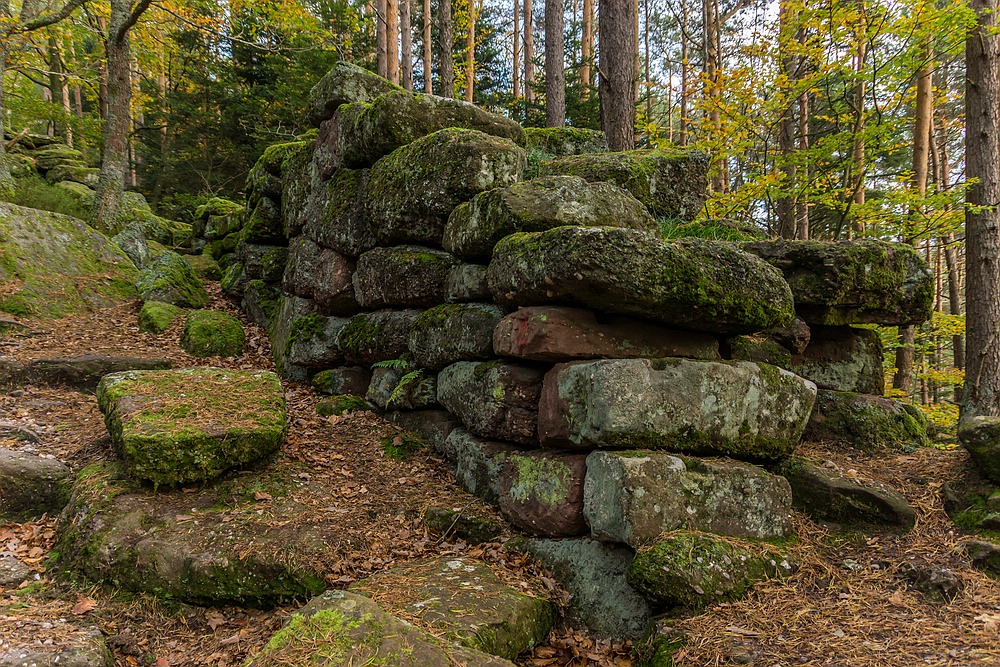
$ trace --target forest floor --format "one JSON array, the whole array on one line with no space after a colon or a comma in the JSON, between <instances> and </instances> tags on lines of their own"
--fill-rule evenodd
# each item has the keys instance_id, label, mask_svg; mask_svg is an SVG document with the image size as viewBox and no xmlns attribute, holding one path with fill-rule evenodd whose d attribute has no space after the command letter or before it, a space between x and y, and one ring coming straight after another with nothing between
<instances>
[{"instance_id":1,"label":"forest floor","mask_svg":"<svg viewBox=\"0 0 1000 667\"><path fill-rule=\"evenodd\" d=\"M702 615L671 620L671 625L688 639L673 658L678 666L746 664L763 666L828 665L859 667L1000 665L1000 583L969 567L960 545L970 537L950 522L941 505L943 484L973 473L963 451L927 448L908 453L876 456L805 443L800 452L858 479L884 484L902 492L917 511L917 526L907 533L836 533L798 513L793 517L798 539L791 550L800 570L786 580L760 583L746 600L714 606ZM330 565L328 579L332 587L344 586L375 571L414 558L448 553L483 558L509 583L560 602L565 597L536 564L503 548L501 542L512 534L506 528L499 542L473 546L427 532L420 518L429 505L474 509L503 523L497 512L458 488L443 461L422 450L401 461L387 458L380 442L399 430L370 412L327 418L317 416L314 405L320 396L310 387L288 382L289 434L283 454L309 466L309 474L342 478L340 506L345 508L343 528L355 549ZM238 665L260 648L297 607L291 605L268 611L238 608L203 608L112 589L63 573L46 558L56 539L57 517L27 523L0 525L0 556L11 552L34 571L34 579L15 589L0 589L0 648L27 643L59 643L78 628L97 627L105 637L119 666ZM273 369L266 333L247 322L247 353L231 359L194 359L179 348L180 322L159 337L138 331L138 302L66 319L25 322L33 335L0 337L0 355L20 360L89 354L108 354L170 358L175 367L212 366ZM30 386L0 396L0 416L19 422L42 437L34 453L54 456L76 470L113 454L94 396L63 388ZM579 630L562 628L518 663L524 665L631 665L629 645L596 640ZM953 599L940 599L913 590L904 574L909 563L929 570L950 570L958 587ZM243 316L216 292L211 307ZM0 438L0 447L21 448L24 443Z\"/></svg>"}]
</instances>

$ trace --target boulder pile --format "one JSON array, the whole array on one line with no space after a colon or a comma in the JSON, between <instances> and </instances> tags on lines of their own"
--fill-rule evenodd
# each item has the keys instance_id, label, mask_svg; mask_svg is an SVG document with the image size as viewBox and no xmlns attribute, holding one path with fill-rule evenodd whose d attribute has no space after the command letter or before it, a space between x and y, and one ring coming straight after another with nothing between
<instances>
[{"instance_id":1,"label":"boulder pile","mask_svg":"<svg viewBox=\"0 0 1000 667\"><path fill-rule=\"evenodd\" d=\"M724 561L739 540L778 540L787 536L794 488L772 469L792 453L808 428L816 437L869 447L904 446L925 438L918 414L882 397L881 345L874 332L854 325L918 323L931 315L931 275L911 247L872 241L844 243L762 241L739 244L690 238L664 241L659 231L662 219L691 220L705 202L706 156L686 149L600 153L575 130L554 129L548 141L533 131L532 146L584 147L581 154L560 155L529 167L525 133L515 122L458 101L407 93L364 71L341 63L312 92L317 139L269 148L247 182L250 216L224 284L255 320L269 328L277 368L286 378L314 382L330 394L354 394L428 440L453 466L460 485L499 506L514 525L535 537L522 545L558 570L594 572L573 591L580 620L609 635L639 637L651 613L669 603L698 606L745 590L730 577L780 575L793 567L773 552L755 553L752 566L698 579L671 545L697 544L699 552ZM605 590L635 587L614 597L585 590L603 577L614 579ZM643 554L642 568L629 570L635 549ZM684 593L662 587L685 581ZM724 544L702 534L725 536Z\"/></svg>"}]
</instances>

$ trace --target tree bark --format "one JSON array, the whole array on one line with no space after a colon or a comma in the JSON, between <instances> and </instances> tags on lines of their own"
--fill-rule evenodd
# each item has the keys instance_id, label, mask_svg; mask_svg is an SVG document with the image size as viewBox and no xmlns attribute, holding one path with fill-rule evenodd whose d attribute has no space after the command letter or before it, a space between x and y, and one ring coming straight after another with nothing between
<instances>
[{"instance_id":1,"label":"tree bark","mask_svg":"<svg viewBox=\"0 0 1000 667\"><path fill-rule=\"evenodd\" d=\"M385 17L386 25L386 32L387 58L386 62L387 74L387 78L392 82L398 85L400 81L399 54L399 9L398 0L386 0L386 13Z\"/></svg>"},{"instance_id":2,"label":"tree bark","mask_svg":"<svg viewBox=\"0 0 1000 667\"><path fill-rule=\"evenodd\" d=\"M16 185L11 173L6 157L6 141L4 137L4 131L6 127L6 114L4 86L0 85L0 196L5 198L13 194ZM0 40L0 84L4 81L8 54L8 42L6 38Z\"/></svg>"},{"instance_id":3,"label":"tree bark","mask_svg":"<svg viewBox=\"0 0 1000 667\"><path fill-rule=\"evenodd\" d=\"M859 15L857 39L857 48L855 56L855 68L856 82L853 96L855 109L854 140L852 155L852 181L849 185L853 191L852 205L855 209L851 216L850 231L859 235L864 233L864 223L856 211L865 205L866 195L864 179L865 171L865 141L864 134L866 127L865 106L866 82L863 76L867 51L867 41L866 18L864 0L859 0Z\"/></svg>"},{"instance_id":4,"label":"tree bark","mask_svg":"<svg viewBox=\"0 0 1000 667\"><path fill-rule=\"evenodd\" d=\"M803 91L799 97L798 104L798 151L804 157L809 146L809 133L810 99L807 91ZM796 227L795 236L797 240L808 240L810 236L810 225L809 204L803 193L805 188L800 188L796 199L795 225ZM799 174L800 182L809 183L811 175L807 158L803 158L803 173Z\"/></svg>"},{"instance_id":5,"label":"tree bark","mask_svg":"<svg viewBox=\"0 0 1000 667\"><path fill-rule=\"evenodd\" d=\"M512 67L512 97L515 103L521 94L520 85L520 68L521 46L520 21L519 8L520 10L519 0L513 0L513 37L512 41L513 51L512 56L513 60Z\"/></svg>"},{"instance_id":6,"label":"tree bark","mask_svg":"<svg viewBox=\"0 0 1000 667\"><path fill-rule=\"evenodd\" d=\"M526 102L531 103L534 101L534 91L533 87L535 82L534 55L534 37L533 4L532 0L524 0L524 90L524 95Z\"/></svg>"},{"instance_id":7,"label":"tree bark","mask_svg":"<svg viewBox=\"0 0 1000 667\"><path fill-rule=\"evenodd\" d=\"M795 101L790 94L795 84L796 76L795 57L789 52L793 28L791 11L786 0L779 3L779 42L781 69L786 79L786 95L787 99L779 121L779 152L782 162L781 171L783 178L781 197L776 201L776 210L778 221L778 235L785 239L794 239L796 234L795 212L796 208L797 169L795 161L795 133L796 125L794 115Z\"/></svg>"},{"instance_id":8,"label":"tree bark","mask_svg":"<svg viewBox=\"0 0 1000 667\"><path fill-rule=\"evenodd\" d=\"M376 0L375 7L376 37L376 71L378 75L388 79L388 46L387 25L386 21L388 9L388 0Z\"/></svg>"},{"instance_id":9,"label":"tree bark","mask_svg":"<svg viewBox=\"0 0 1000 667\"><path fill-rule=\"evenodd\" d=\"M432 28L431 4L430 0L424 0L423 33L423 58L424 92L428 94L433 94L432 59L433 59L432 48Z\"/></svg>"},{"instance_id":10,"label":"tree bark","mask_svg":"<svg viewBox=\"0 0 1000 667\"><path fill-rule=\"evenodd\" d=\"M635 55L637 47L635 42L634 15L636 6L634 0L603 0L599 11L600 57L601 76L599 89L601 124L608 140L610 151L632 150L635 142L634 128L635 124Z\"/></svg>"},{"instance_id":11,"label":"tree bark","mask_svg":"<svg viewBox=\"0 0 1000 667\"><path fill-rule=\"evenodd\" d=\"M687 0L681 0L681 87L679 107L680 118L679 123L679 135L678 142L682 147L687 145L688 130L689 68L689 45L687 32L688 28L688 11Z\"/></svg>"},{"instance_id":12,"label":"tree bark","mask_svg":"<svg viewBox=\"0 0 1000 667\"><path fill-rule=\"evenodd\" d=\"M401 60L400 64L401 76L401 80L403 88L409 91L413 91L413 63L412 40L411 9L410 0L399 0L400 27L401 45Z\"/></svg>"},{"instance_id":13,"label":"tree bark","mask_svg":"<svg viewBox=\"0 0 1000 667\"><path fill-rule=\"evenodd\" d=\"M581 45L581 91L580 96L581 100L589 100L590 90L593 84L592 69L594 46L594 30L593 26L594 14L594 0L583 0L583 7Z\"/></svg>"},{"instance_id":14,"label":"tree bark","mask_svg":"<svg viewBox=\"0 0 1000 667\"><path fill-rule=\"evenodd\" d=\"M965 415L1000 415L1000 261L1000 213L994 204L1000 200L1000 37L997 33L997 0L972 0L970 6L977 15L977 24L970 32L966 42L966 176L973 184L967 192L966 200L972 206L966 210L966 299L967 363L963 410Z\"/></svg>"},{"instance_id":15,"label":"tree bark","mask_svg":"<svg viewBox=\"0 0 1000 667\"><path fill-rule=\"evenodd\" d=\"M441 90L441 97L454 98L454 79L453 52L454 39L452 15L452 0L439 0L439 31L440 35L439 56L439 67Z\"/></svg>"},{"instance_id":16,"label":"tree bark","mask_svg":"<svg viewBox=\"0 0 1000 667\"><path fill-rule=\"evenodd\" d=\"M563 32L564 28L564 9L563 0L545 0L545 41L546 127L562 127L565 123L565 79L564 66L565 56Z\"/></svg>"},{"instance_id":17,"label":"tree bark","mask_svg":"<svg viewBox=\"0 0 1000 667\"><path fill-rule=\"evenodd\" d=\"M471 104L474 100L475 66L476 62L475 55L475 34L476 12L476 0L469 0L469 23L466 38L466 61L465 84L465 100Z\"/></svg>"}]
</instances>

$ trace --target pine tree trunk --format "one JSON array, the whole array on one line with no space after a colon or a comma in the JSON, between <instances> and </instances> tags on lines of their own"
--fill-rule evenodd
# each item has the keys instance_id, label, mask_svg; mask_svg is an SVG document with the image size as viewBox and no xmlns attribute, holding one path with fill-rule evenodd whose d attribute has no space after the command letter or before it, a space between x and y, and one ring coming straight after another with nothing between
<instances>
[{"instance_id":1,"label":"pine tree trunk","mask_svg":"<svg viewBox=\"0 0 1000 667\"><path fill-rule=\"evenodd\" d=\"M4 131L6 127L6 114L4 85L0 85L0 195L5 197L11 195L16 187L6 157L6 141L4 137ZM5 34L0 41L0 82L4 81L8 55L8 42Z\"/></svg>"},{"instance_id":2,"label":"pine tree trunk","mask_svg":"<svg viewBox=\"0 0 1000 667\"><path fill-rule=\"evenodd\" d=\"M431 4L430 0L424 0L423 9L424 13L423 20L423 60L424 92L428 94L433 94L433 82L432 71L433 65L432 61L433 57L432 40L432 28Z\"/></svg>"},{"instance_id":3,"label":"pine tree trunk","mask_svg":"<svg viewBox=\"0 0 1000 667\"><path fill-rule=\"evenodd\" d=\"M535 80L534 57L534 37L533 4L532 0L524 0L524 91L524 95L526 102L530 104L534 102L534 87Z\"/></svg>"},{"instance_id":4,"label":"pine tree trunk","mask_svg":"<svg viewBox=\"0 0 1000 667\"><path fill-rule=\"evenodd\" d=\"M513 60L512 67L512 96L515 105L521 94L520 85L520 68L521 46L520 21L519 8L520 10L519 0L513 0L513 17L512 56Z\"/></svg>"},{"instance_id":5,"label":"pine tree trunk","mask_svg":"<svg viewBox=\"0 0 1000 667\"><path fill-rule=\"evenodd\" d=\"M809 145L809 119L810 115L809 106L810 100L808 92L804 92L799 96L798 105L798 144L797 149L800 155L805 155ZM801 188L796 198L796 210L795 214L796 224L795 238L799 240L808 240L810 236L810 226L809 203L802 193L805 188ZM807 158L803 160L803 173L798 176L802 182L809 183L811 175Z\"/></svg>"},{"instance_id":6,"label":"pine tree trunk","mask_svg":"<svg viewBox=\"0 0 1000 667\"><path fill-rule=\"evenodd\" d=\"M581 46L581 68L580 72L581 82L581 91L580 96L581 100L589 100L590 90L593 84L592 70L594 39L593 21L594 17L594 0L583 0L583 8Z\"/></svg>"},{"instance_id":7,"label":"pine tree trunk","mask_svg":"<svg viewBox=\"0 0 1000 667\"><path fill-rule=\"evenodd\" d=\"M615 151L630 150L634 148L635 104L635 56L636 50L634 22L635 2L631 0L603 0L599 13L600 65L601 73L599 91L602 128L607 136L610 150Z\"/></svg>"},{"instance_id":8,"label":"pine tree trunk","mask_svg":"<svg viewBox=\"0 0 1000 667\"><path fill-rule=\"evenodd\" d=\"M689 46L687 34L688 28L688 11L687 0L681 0L682 9L681 24L681 92L679 104L679 111L680 115L678 145L687 146L688 128L688 111L689 85L688 72Z\"/></svg>"},{"instance_id":9,"label":"pine tree trunk","mask_svg":"<svg viewBox=\"0 0 1000 667\"><path fill-rule=\"evenodd\" d=\"M439 0L439 31L440 35L439 56L439 65L441 96L454 99L454 76L453 53L454 37L452 15L452 0Z\"/></svg>"},{"instance_id":10,"label":"pine tree trunk","mask_svg":"<svg viewBox=\"0 0 1000 667\"><path fill-rule=\"evenodd\" d=\"M465 100L471 104L474 99L475 69L475 34L476 12L476 0L469 0L469 23L466 38L466 61L465 84Z\"/></svg>"},{"instance_id":11,"label":"pine tree trunk","mask_svg":"<svg viewBox=\"0 0 1000 667\"><path fill-rule=\"evenodd\" d=\"M563 32L564 28L564 9L563 0L545 0L545 41L546 127L562 127L565 123L565 79L564 66L565 56Z\"/></svg>"},{"instance_id":12,"label":"pine tree trunk","mask_svg":"<svg viewBox=\"0 0 1000 667\"><path fill-rule=\"evenodd\" d=\"M863 0L859 0L860 16L857 41L857 50L855 56L855 73L857 80L854 92L854 103L856 115L854 129L854 142L852 154L852 170L853 182L848 184L853 190L853 206L856 210L851 216L850 232L859 235L865 233L864 224L857 211L865 204L866 196L864 177L865 173L865 143L864 134L866 127L865 106L866 82L863 76L867 51L866 18Z\"/></svg>"},{"instance_id":13,"label":"pine tree trunk","mask_svg":"<svg viewBox=\"0 0 1000 667\"><path fill-rule=\"evenodd\" d=\"M388 78L388 58L387 25L386 21L388 8L388 0L376 0L375 7L376 41L376 71L378 75L383 77Z\"/></svg>"},{"instance_id":14,"label":"pine tree trunk","mask_svg":"<svg viewBox=\"0 0 1000 667\"><path fill-rule=\"evenodd\" d=\"M781 170L783 177L781 197L776 201L776 212L778 220L778 235L784 239L794 239L796 230L795 214L796 204L797 168L795 162L795 123L794 112L795 100L788 94L793 88L796 78L795 58L789 53L792 31L792 16L787 0L783 0L779 5L779 42L781 69L786 78L788 88L786 92L787 102L783 109L779 122L778 148L782 163Z\"/></svg>"},{"instance_id":15,"label":"pine tree trunk","mask_svg":"<svg viewBox=\"0 0 1000 667\"><path fill-rule=\"evenodd\" d=\"M410 0L399 0L400 27L401 45L401 60L400 64L401 74L401 79L403 88L409 91L413 91L413 64L412 41L411 10Z\"/></svg>"},{"instance_id":16,"label":"pine tree trunk","mask_svg":"<svg viewBox=\"0 0 1000 667\"><path fill-rule=\"evenodd\" d=\"M399 59L399 11L398 0L386 0L386 30L387 58L386 62L387 78L392 82L398 85L400 82Z\"/></svg>"}]
</instances>

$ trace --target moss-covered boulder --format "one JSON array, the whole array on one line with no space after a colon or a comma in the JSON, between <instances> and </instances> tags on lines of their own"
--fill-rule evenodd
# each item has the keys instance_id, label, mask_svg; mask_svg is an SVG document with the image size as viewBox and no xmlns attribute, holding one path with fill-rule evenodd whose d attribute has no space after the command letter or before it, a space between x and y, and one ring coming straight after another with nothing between
<instances>
[{"instance_id":1,"label":"moss-covered boulder","mask_svg":"<svg viewBox=\"0 0 1000 667\"><path fill-rule=\"evenodd\" d=\"M314 300L321 311L329 315L351 315L357 313L360 308L352 279L355 275L355 261L333 250L321 247L304 236L299 236L290 243L282 284L285 292Z\"/></svg>"},{"instance_id":2,"label":"moss-covered boulder","mask_svg":"<svg viewBox=\"0 0 1000 667\"><path fill-rule=\"evenodd\" d=\"M911 246L874 240L834 242L773 240L743 244L743 248L781 269L794 294L796 313L809 324L836 326L855 324L909 325L920 323L930 318L933 298L933 277L925 262Z\"/></svg>"},{"instance_id":3,"label":"moss-covered boulder","mask_svg":"<svg viewBox=\"0 0 1000 667\"><path fill-rule=\"evenodd\" d=\"M55 317L92 310L135 298L135 282L137 271L130 259L104 236L90 228L82 221L68 216L0 202L0 311L17 316L40 316Z\"/></svg>"},{"instance_id":4,"label":"moss-covered boulder","mask_svg":"<svg viewBox=\"0 0 1000 667\"><path fill-rule=\"evenodd\" d=\"M543 370L500 361L482 362L459 361L445 368L438 374L438 401L460 419L470 431L481 437L530 444L538 442L538 403L542 388Z\"/></svg>"},{"instance_id":5,"label":"moss-covered boulder","mask_svg":"<svg viewBox=\"0 0 1000 667\"><path fill-rule=\"evenodd\" d=\"M344 361L344 355L338 343L340 333L350 321L340 317L322 315L314 301L284 294L279 299L275 313L271 320L269 329L272 351L278 372L288 378L300 381L306 381L310 372L338 365Z\"/></svg>"},{"instance_id":6,"label":"moss-covered boulder","mask_svg":"<svg viewBox=\"0 0 1000 667\"><path fill-rule=\"evenodd\" d=\"M469 667L514 667L512 662L476 650L459 646L387 613L384 609L367 597L353 592L331 590L312 600L292 616L284 628L274 635L261 651L247 663L247 667L277 667L287 665L323 665L329 667L350 667L360 665L391 665L395 667L452 667L459 664Z\"/></svg>"},{"instance_id":7,"label":"moss-covered boulder","mask_svg":"<svg viewBox=\"0 0 1000 667\"><path fill-rule=\"evenodd\" d=\"M365 199L373 233L380 246L407 243L440 246L446 221L455 207L483 191L511 185L521 179L526 165L526 153L513 142L473 130L451 128L430 134L396 150L378 162L369 174Z\"/></svg>"},{"instance_id":8,"label":"moss-covered boulder","mask_svg":"<svg viewBox=\"0 0 1000 667\"><path fill-rule=\"evenodd\" d=\"M286 424L284 395L280 380L271 372L213 369L209 368L162 371L130 371L106 375L98 386L97 397L115 448L131 476L165 486L210 480L232 467L253 462L276 451L284 439Z\"/></svg>"},{"instance_id":9,"label":"moss-covered boulder","mask_svg":"<svg viewBox=\"0 0 1000 667\"><path fill-rule=\"evenodd\" d=\"M919 408L911 404L878 396L872 396L854 393L820 390L814 408L803 437L808 441L850 446L867 451L892 451L911 450L928 444L927 419Z\"/></svg>"},{"instance_id":10,"label":"moss-covered boulder","mask_svg":"<svg viewBox=\"0 0 1000 667\"><path fill-rule=\"evenodd\" d=\"M253 211L262 198L269 198L279 203L282 195L282 166L287 157L302 147L303 142L297 141L284 143L276 144L267 147L249 172L245 184L248 210Z\"/></svg>"},{"instance_id":11,"label":"moss-covered boulder","mask_svg":"<svg viewBox=\"0 0 1000 667\"><path fill-rule=\"evenodd\" d=\"M443 304L424 311L416 321L408 338L408 348L417 367L438 370L458 361L470 361L487 360L493 357L493 332L502 316L502 310L491 304Z\"/></svg>"},{"instance_id":12,"label":"moss-covered boulder","mask_svg":"<svg viewBox=\"0 0 1000 667\"><path fill-rule=\"evenodd\" d=\"M800 354L793 354L788 363L782 366L816 383L821 389L877 395L884 394L883 347L878 331L847 326L839 327L813 326L810 331L809 342Z\"/></svg>"},{"instance_id":13,"label":"moss-covered boulder","mask_svg":"<svg viewBox=\"0 0 1000 667\"><path fill-rule=\"evenodd\" d=\"M374 309L395 307L410 308L424 308L442 303L445 298L445 284L451 267L458 262L450 253L419 246L397 246L388 248L377 248L364 253L357 262L357 269L353 277L354 291L358 304L367 309Z\"/></svg>"},{"instance_id":14,"label":"moss-covered boulder","mask_svg":"<svg viewBox=\"0 0 1000 667\"><path fill-rule=\"evenodd\" d=\"M281 246L259 245L242 242L237 246L236 253L237 261L243 264L246 280L261 280L270 284L281 283L286 268L289 255L288 247Z\"/></svg>"},{"instance_id":15,"label":"moss-covered boulder","mask_svg":"<svg viewBox=\"0 0 1000 667\"><path fill-rule=\"evenodd\" d=\"M172 304L156 301L148 301L143 304L139 314L139 329L145 333L160 334L168 330L176 319L182 314L183 310L179 307Z\"/></svg>"},{"instance_id":16,"label":"moss-covered boulder","mask_svg":"<svg viewBox=\"0 0 1000 667\"><path fill-rule=\"evenodd\" d=\"M243 204L221 197L212 197L203 204L199 205L196 209L194 215L195 219L202 219L206 220L212 216L226 216L237 215L246 210Z\"/></svg>"},{"instance_id":17,"label":"moss-covered boulder","mask_svg":"<svg viewBox=\"0 0 1000 667\"><path fill-rule=\"evenodd\" d=\"M492 298L487 281L487 266L474 264L457 264L450 269L445 288L447 303L489 302Z\"/></svg>"},{"instance_id":18,"label":"moss-covered boulder","mask_svg":"<svg viewBox=\"0 0 1000 667\"><path fill-rule=\"evenodd\" d=\"M347 361L362 365L370 365L377 362L398 359L407 352L409 335L416 320L421 312L417 310L384 310L354 315L338 334L337 343Z\"/></svg>"},{"instance_id":19,"label":"moss-covered boulder","mask_svg":"<svg viewBox=\"0 0 1000 667\"><path fill-rule=\"evenodd\" d=\"M92 188L96 188L100 172L99 168L90 168L83 164L60 163L56 165L46 173L46 180L51 183L63 181L70 181L82 184Z\"/></svg>"},{"instance_id":20,"label":"moss-covered boulder","mask_svg":"<svg viewBox=\"0 0 1000 667\"><path fill-rule=\"evenodd\" d=\"M85 185L70 181L61 181L56 183L54 187L70 195L75 202L84 210L90 210L93 206L95 195L95 190Z\"/></svg>"},{"instance_id":21,"label":"moss-covered boulder","mask_svg":"<svg viewBox=\"0 0 1000 667\"><path fill-rule=\"evenodd\" d=\"M337 63L310 91L308 100L310 119L314 126L319 126L321 122L331 118L341 105L359 102L369 102L384 94L402 89L374 73L347 62Z\"/></svg>"},{"instance_id":22,"label":"moss-covered boulder","mask_svg":"<svg viewBox=\"0 0 1000 667\"><path fill-rule=\"evenodd\" d=\"M892 527L908 530L915 525L916 513L903 496L893 489L868 485L823 469L808 459L793 456L784 461L777 470L791 484L793 504L795 508L818 520L834 523L851 528Z\"/></svg>"},{"instance_id":23,"label":"moss-covered boulder","mask_svg":"<svg viewBox=\"0 0 1000 667\"><path fill-rule=\"evenodd\" d=\"M361 397L354 395L335 395L319 400L316 405L316 410L319 415L324 416L340 416L354 412L371 410L371 406Z\"/></svg>"},{"instance_id":24,"label":"moss-covered boulder","mask_svg":"<svg viewBox=\"0 0 1000 667\"><path fill-rule=\"evenodd\" d=\"M226 357L239 356L244 352L245 340L245 333L242 325L238 319L223 312L211 310L196 310L189 313L186 318L180 344L183 349L193 356L202 358L207 357Z\"/></svg>"},{"instance_id":25,"label":"moss-covered boulder","mask_svg":"<svg viewBox=\"0 0 1000 667\"><path fill-rule=\"evenodd\" d=\"M787 481L754 465L723 459L701 459L645 450L597 451L588 456L584 503L584 511L593 534L601 539L620 542L636 547L652 544L662 532L684 528L707 531L729 536L767 539L784 538L790 529L791 492Z\"/></svg>"},{"instance_id":26,"label":"moss-covered boulder","mask_svg":"<svg viewBox=\"0 0 1000 667\"><path fill-rule=\"evenodd\" d=\"M417 410L438 407L436 377L419 369L411 369L408 365L394 364L390 366L380 366L373 369L370 383L365 395L368 402L383 410Z\"/></svg>"},{"instance_id":27,"label":"moss-covered boulder","mask_svg":"<svg viewBox=\"0 0 1000 667\"><path fill-rule=\"evenodd\" d=\"M138 269L146 267L154 258L154 254L146 237L145 230L141 224L133 223L112 237L111 241L124 252Z\"/></svg>"},{"instance_id":28,"label":"moss-covered boulder","mask_svg":"<svg viewBox=\"0 0 1000 667\"><path fill-rule=\"evenodd\" d=\"M789 323L794 315L791 291L778 270L727 243L692 239L664 242L648 232L633 229L560 227L544 232L511 234L496 246L488 274L489 287L498 303L509 306L577 305L608 313L634 315L677 327L720 333L747 333Z\"/></svg>"},{"instance_id":29,"label":"moss-covered boulder","mask_svg":"<svg viewBox=\"0 0 1000 667\"><path fill-rule=\"evenodd\" d=\"M69 497L71 473L68 467L57 460L44 458L24 452L0 448L0 522L22 522L34 520L45 514L56 516L64 507Z\"/></svg>"},{"instance_id":30,"label":"moss-covered boulder","mask_svg":"<svg viewBox=\"0 0 1000 667\"><path fill-rule=\"evenodd\" d=\"M688 149L666 149L587 154L555 158L540 165L541 175L568 175L579 176L589 181L609 181L627 190L656 216L692 220L702 208L706 199L708 158L702 151Z\"/></svg>"},{"instance_id":31,"label":"moss-covered boulder","mask_svg":"<svg viewBox=\"0 0 1000 667\"><path fill-rule=\"evenodd\" d=\"M44 172L54 168L58 165L65 163L69 163L84 164L84 156L80 151L72 148L64 144L55 144L36 150L32 154L37 169Z\"/></svg>"},{"instance_id":32,"label":"moss-covered boulder","mask_svg":"<svg viewBox=\"0 0 1000 667\"><path fill-rule=\"evenodd\" d=\"M784 577L794 572L795 567L782 551L764 543L741 542L732 538L724 539L714 535L690 531L679 531L665 536L654 545L638 552L629 569L628 578L630 585L657 605L669 607L676 606L698 609L717 603L746 597L756 582L766 579Z\"/></svg>"},{"instance_id":33,"label":"moss-covered boulder","mask_svg":"<svg viewBox=\"0 0 1000 667\"><path fill-rule=\"evenodd\" d=\"M416 624L455 644L512 660L545 639L555 617L549 601L526 595L503 583L486 564L473 558L444 556L395 566L352 585L351 590L384 602L388 611L413 619Z\"/></svg>"},{"instance_id":34,"label":"moss-covered boulder","mask_svg":"<svg viewBox=\"0 0 1000 667\"><path fill-rule=\"evenodd\" d=\"M339 169L311 194L315 201L314 213L305 222L303 231L306 236L321 246L330 248L350 257L356 257L373 248L376 244L365 203L369 170Z\"/></svg>"},{"instance_id":35,"label":"moss-covered boulder","mask_svg":"<svg viewBox=\"0 0 1000 667\"><path fill-rule=\"evenodd\" d=\"M552 537L571 537L588 533L583 509L584 483L586 472L586 455L555 452L535 451L511 454L504 462L500 480L499 504L504 516L516 527L531 534Z\"/></svg>"},{"instance_id":36,"label":"moss-covered boulder","mask_svg":"<svg viewBox=\"0 0 1000 667\"><path fill-rule=\"evenodd\" d=\"M283 245L287 243L282 223L280 205L274 198L265 196L259 198L253 207L240 233L241 241L248 244L265 245Z\"/></svg>"},{"instance_id":37,"label":"moss-covered boulder","mask_svg":"<svg viewBox=\"0 0 1000 667\"><path fill-rule=\"evenodd\" d=\"M534 150L538 151L549 156L563 156L607 152L608 148L607 138L603 132L583 128L567 127L554 127L550 128L525 128L526 147L529 151Z\"/></svg>"},{"instance_id":38,"label":"moss-covered boulder","mask_svg":"<svg viewBox=\"0 0 1000 667\"><path fill-rule=\"evenodd\" d=\"M143 301L158 301L188 308L203 308L208 302L209 298L202 283L188 263L179 254L172 252L165 252L140 271L135 283L140 297Z\"/></svg>"},{"instance_id":39,"label":"moss-covered boulder","mask_svg":"<svg viewBox=\"0 0 1000 667\"><path fill-rule=\"evenodd\" d=\"M260 280L253 280L246 283L240 301L241 307L251 321L270 332L272 323L280 308L282 296L281 290L273 285L264 282Z\"/></svg>"},{"instance_id":40,"label":"moss-covered boulder","mask_svg":"<svg viewBox=\"0 0 1000 667\"><path fill-rule=\"evenodd\" d=\"M448 128L462 128L509 140L521 146L525 144L524 131L518 123L504 116L488 112L472 104L460 100L423 94L414 94L404 91L393 91L378 97L367 103L358 102L339 110L336 118L339 155L344 167L353 168L369 166L399 148L432 133Z\"/></svg>"},{"instance_id":41,"label":"moss-covered boulder","mask_svg":"<svg viewBox=\"0 0 1000 667\"><path fill-rule=\"evenodd\" d=\"M313 192L319 190L321 183L313 164L313 142L301 142L296 149L289 153L282 164L281 177L282 181L281 212L285 237L291 239L300 234L306 222L317 214L316 201L312 196Z\"/></svg>"},{"instance_id":42,"label":"moss-covered boulder","mask_svg":"<svg viewBox=\"0 0 1000 667\"><path fill-rule=\"evenodd\" d=\"M465 508L433 507L427 508L423 516L423 524L432 531L446 538L452 536L462 539L470 545L476 545L497 540L501 534L501 527L499 522L482 512L475 509Z\"/></svg>"},{"instance_id":43,"label":"moss-covered boulder","mask_svg":"<svg viewBox=\"0 0 1000 667\"><path fill-rule=\"evenodd\" d=\"M441 448L446 459L455 465L455 479L459 486L488 503L498 504L499 500L501 471L507 457L522 450L517 447L504 442L480 438L461 427L455 427L448 434Z\"/></svg>"},{"instance_id":44,"label":"moss-covered boulder","mask_svg":"<svg viewBox=\"0 0 1000 667\"><path fill-rule=\"evenodd\" d=\"M591 449L608 447L619 448L665 449L678 452L724 455L751 461L771 461L789 455L799 443L816 398L816 385L780 368L748 362L701 361L675 358L609 360L562 363L547 373L538 411L538 429L543 446Z\"/></svg>"},{"instance_id":45,"label":"moss-covered boulder","mask_svg":"<svg viewBox=\"0 0 1000 667\"><path fill-rule=\"evenodd\" d=\"M1000 417L970 415L962 418L959 423L958 436L962 445L969 453L983 475L994 482L1000 483Z\"/></svg>"},{"instance_id":46,"label":"moss-covered boulder","mask_svg":"<svg viewBox=\"0 0 1000 667\"><path fill-rule=\"evenodd\" d=\"M626 191L611 183L601 182L591 184L581 178L572 176L548 176L477 194L469 203L460 206L453 211L444 230L443 245L448 250L464 260L472 262L488 262L497 243L504 237L516 232L538 232L565 225L597 227L623 227L654 232L658 231L657 223L642 204Z\"/></svg>"},{"instance_id":47,"label":"moss-covered boulder","mask_svg":"<svg viewBox=\"0 0 1000 667\"><path fill-rule=\"evenodd\" d=\"M347 366L338 368L323 370L313 376L311 384L323 393L334 395L342 395L365 396L372 377L372 373L366 368L358 366Z\"/></svg>"}]
</instances>

